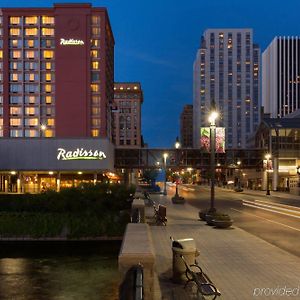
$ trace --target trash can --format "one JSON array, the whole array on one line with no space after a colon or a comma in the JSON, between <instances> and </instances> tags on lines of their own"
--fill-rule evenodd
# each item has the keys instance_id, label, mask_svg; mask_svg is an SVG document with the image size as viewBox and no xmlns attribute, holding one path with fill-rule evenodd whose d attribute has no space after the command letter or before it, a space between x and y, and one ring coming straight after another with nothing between
<instances>
[{"instance_id":1,"label":"trash can","mask_svg":"<svg viewBox=\"0 0 300 300\"><path fill-rule=\"evenodd\" d=\"M195 263L195 258L199 255L199 251L196 248L195 242L193 238L190 238L174 240L173 240L171 236L172 241L173 263L173 279L172 277L173 282L177 283L181 283L186 281L187 279L185 274L186 270L186 267L180 255L183 255L187 264L191 265Z\"/></svg>"}]
</instances>

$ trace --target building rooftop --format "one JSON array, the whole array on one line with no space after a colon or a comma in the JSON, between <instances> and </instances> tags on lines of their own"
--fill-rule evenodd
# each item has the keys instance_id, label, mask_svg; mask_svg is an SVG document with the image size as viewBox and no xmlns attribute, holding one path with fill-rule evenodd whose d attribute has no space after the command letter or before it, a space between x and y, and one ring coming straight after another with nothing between
<instances>
[{"instance_id":1,"label":"building rooftop","mask_svg":"<svg viewBox=\"0 0 300 300\"><path fill-rule=\"evenodd\" d=\"M261 121L267 125L265 126L267 126L271 128L300 128L300 118L266 118L268 119L263 119L263 121Z\"/></svg>"}]
</instances>

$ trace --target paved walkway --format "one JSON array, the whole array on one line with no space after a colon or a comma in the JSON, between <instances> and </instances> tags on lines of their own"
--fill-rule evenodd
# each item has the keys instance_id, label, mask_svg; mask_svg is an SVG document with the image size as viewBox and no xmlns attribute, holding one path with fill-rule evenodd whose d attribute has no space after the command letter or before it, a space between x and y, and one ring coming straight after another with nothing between
<instances>
[{"instance_id":1,"label":"paved walkway","mask_svg":"<svg viewBox=\"0 0 300 300\"><path fill-rule=\"evenodd\" d=\"M223 230L213 228L198 220L198 210L188 204L180 205L172 204L170 198L160 195L150 195L153 200L167 206L167 212L168 222L167 226L150 226L156 255L156 270L159 280L156 284L156 299L174 299L174 295L183 300L179 295L183 289L183 285L173 284L171 280L172 274L172 253L170 235L176 239L194 237L200 255L197 259L201 267L210 277L223 295L217 299L230 300L267 299L284 299L288 296L280 296L279 292L288 294L291 287L295 296L289 296L294 299L300 299L300 258L292 255L236 227ZM153 212L152 207L147 207L146 211L147 219L150 223ZM276 296L272 297L272 291Z\"/></svg>"}]
</instances>

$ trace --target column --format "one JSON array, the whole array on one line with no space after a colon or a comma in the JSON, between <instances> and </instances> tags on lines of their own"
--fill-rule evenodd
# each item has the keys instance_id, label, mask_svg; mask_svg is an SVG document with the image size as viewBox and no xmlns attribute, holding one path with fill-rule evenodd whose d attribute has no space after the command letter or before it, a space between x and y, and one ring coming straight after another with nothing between
<instances>
[{"instance_id":1,"label":"column","mask_svg":"<svg viewBox=\"0 0 300 300\"><path fill-rule=\"evenodd\" d=\"M279 175L279 167L278 158L276 157L274 157L273 162L273 172L272 189L275 191L277 191L279 178L278 179Z\"/></svg>"},{"instance_id":2,"label":"column","mask_svg":"<svg viewBox=\"0 0 300 300\"><path fill-rule=\"evenodd\" d=\"M56 182L56 192L60 192L60 187L61 177L59 172L57 173Z\"/></svg>"},{"instance_id":3,"label":"column","mask_svg":"<svg viewBox=\"0 0 300 300\"><path fill-rule=\"evenodd\" d=\"M94 173L94 177L93 182L95 186L97 183L97 173Z\"/></svg>"},{"instance_id":4,"label":"column","mask_svg":"<svg viewBox=\"0 0 300 300\"><path fill-rule=\"evenodd\" d=\"M21 185L22 187L21 177L22 179L22 175L19 171L18 175L17 184L17 193L21 193L22 192Z\"/></svg>"}]
</instances>

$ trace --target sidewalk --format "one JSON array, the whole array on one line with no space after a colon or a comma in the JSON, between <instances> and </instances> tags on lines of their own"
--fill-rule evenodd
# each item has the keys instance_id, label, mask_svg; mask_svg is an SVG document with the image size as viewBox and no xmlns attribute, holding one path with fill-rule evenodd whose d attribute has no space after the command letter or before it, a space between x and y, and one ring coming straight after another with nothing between
<instances>
[{"instance_id":1,"label":"sidewalk","mask_svg":"<svg viewBox=\"0 0 300 300\"><path fill-rule=\"evenodd\" d=\"M172 253L170 235L176 239L194 237L200 256L196 257L200 265L221 292L222 296L216 299L232 300L265 299L283 299L289 296L280 296L277 291L281 288L300 288L300 258L292 255L238 228L223 230L215 229L198 220L198 210L188 204L180 205L173 205L169 196L151 195L152 200L167 206L167 212L168 222L167 226L150 226L156 257L156 271L158 276L160 289L156 291L156 299L173 299L173 294L177 295L177 299L183 299L178 296L183 288L183 285L173 284L171 280L172 274ZM146 213L148 221L153 214L153 207L147 207ZM279 296L271 296L271 289ZM291 299L300 299L300 290L299 294Z\"/></svg>"}]
</instances>

